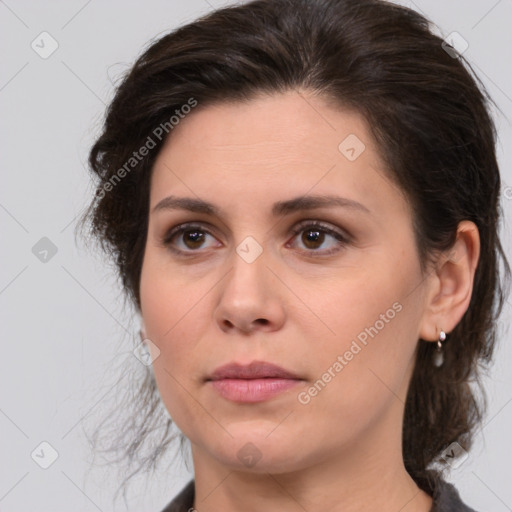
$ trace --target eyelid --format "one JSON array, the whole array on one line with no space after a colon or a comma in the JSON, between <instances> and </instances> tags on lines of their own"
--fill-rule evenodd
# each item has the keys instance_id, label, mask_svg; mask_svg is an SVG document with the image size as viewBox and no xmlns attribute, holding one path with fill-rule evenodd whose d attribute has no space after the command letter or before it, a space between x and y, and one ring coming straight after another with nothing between
<instances>
[{"instance_id":1,"label":"eyelid","mask_svg":"<svg viewBox=\"0 0 512 512\"><path fill-rule=\"evenodd\" d=\"M352 237L344 230L334 227L332 224L317 220L309 219L311 220L307 220L301 221L294 226L290 231L295 235L299 233L308 227L313 228L319 228L327 233L347 242L351 240Z\"/></svg>"},{"instance_id":2,"label":"eyelid","mask_svg":"<svg viewBox=\"0 0 512 512\"><path fill-rule=\"evenodd\" d=\"M211 227L204 227L210 225L202 221L198 222L186 222L175 226L166 232L162 238L163 243L170 243L170 241L175 235L180 233L184 231L196 229L203 231L208 234L215 237L217 236L213 234Z\"/></svg>"}]
</instances>

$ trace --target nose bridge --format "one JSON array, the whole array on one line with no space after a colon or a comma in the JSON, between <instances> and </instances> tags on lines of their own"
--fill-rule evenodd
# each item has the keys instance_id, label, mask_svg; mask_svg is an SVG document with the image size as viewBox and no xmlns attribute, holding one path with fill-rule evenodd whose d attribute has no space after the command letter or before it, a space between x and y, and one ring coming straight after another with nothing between
<instances>
[{"instance_id":1,"label":"nose bridge","mask_svg":"<svg viewBox=\"0 0 512 512\"><path fill-rule=\"evenodd\" d=\"M235 249L231 257L231 272L228 274L224 294L232 296L237 301L249 300L255 304L258 302L258 297L260 298L266 295L265 283L267 283L269 271L266 266L268 262L268 256L261 245L252 237L246 237Z\"/></svg>"},{"instance_id":2,"label":"nose bridge","mask_svg":"<svg viewBox=\"0 0 512 512\"><path fill-rule=\"evenodd\" d=\"M271 265L269 258L270 254L252 237L246 237L235 249L230 258L230 270L221 289L216 313L216 317L222 329L235 328L246 331L252 330L256 325L264 326L268 329L276 329L282 324L284 317L284 306L278 290L271 283L273 277L266 265Z\"/></svg>"}]
</instances>

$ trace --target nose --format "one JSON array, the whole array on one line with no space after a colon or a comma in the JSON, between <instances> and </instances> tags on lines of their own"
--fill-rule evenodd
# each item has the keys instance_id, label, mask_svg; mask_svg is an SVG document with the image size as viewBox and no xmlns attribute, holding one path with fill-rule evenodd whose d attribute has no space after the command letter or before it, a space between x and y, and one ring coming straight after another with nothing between
<instances>
[{"instance_id":1,"label":"nose","mask_svg":"<svg viewBox=\"0 0 512 512\"><path fill-rule=\"evenodd\" d=\"M246 334L256 331L269 332L279 330L285 322L285 309L282 294L282 285L268 267L264 253L250 264L234 252L232 259L233 266L221 283L219 298L214 314L215 320L222 331L228 333L242 333Z\"/></svg>"}]
</instances>

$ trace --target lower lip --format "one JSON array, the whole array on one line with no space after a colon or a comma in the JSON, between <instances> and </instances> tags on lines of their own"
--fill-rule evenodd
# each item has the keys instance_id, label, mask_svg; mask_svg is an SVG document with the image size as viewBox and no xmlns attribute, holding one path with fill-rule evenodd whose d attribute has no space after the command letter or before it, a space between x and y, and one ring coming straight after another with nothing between
<instances>
[{"instance_id":1,"label":"lower lip","mask_svg":"<svg viewBox=\"0 0 512 512\"><path fill-rule=\"evenodd\" d=\"M263 378L259 379L223 379L210 381L212 385L220 395L229 400L236 402L243 402L250 403L264 401L297 385L301 381L295 379L273 378Z\"/></svg>"}]
</instances>

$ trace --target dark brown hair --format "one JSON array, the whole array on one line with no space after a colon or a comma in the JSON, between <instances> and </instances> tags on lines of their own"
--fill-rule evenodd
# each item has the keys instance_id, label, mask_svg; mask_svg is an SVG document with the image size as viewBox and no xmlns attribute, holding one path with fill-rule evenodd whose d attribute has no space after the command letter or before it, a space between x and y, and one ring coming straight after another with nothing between
<instances>
[{"instance_id":1,"label":"dark brown hair","mask_svg":"<svg viewBox=\"0 0 512 512\"><path fill-rule=\"evenodd\" d=\"M511 274L498 235L500 212L500 177L495 152L496 132L490 115L491 99L465 59L445 46L424 17L414 11L381 0L258 0L241 5L218 10L151 43L124 77L109 107L102 132L90 152L89 164L98 180L96 197L87 213L92 233L115 260L124 288L136 307L140 308L139 283L147 230L151 169L162 144L176 126L170 119L184 113L183 106L195 101L200 108L222 101L250 101L257 93L279 93L293 89L310 91L337 105L357 110L366 119L392 179L401 187L413 208L417 245L424 272L432 258L453 245L459 221L470 220L477 225L481 239L481 251L469 308L445 344L445 364L438 369L430 361L435 344L419 342L414 373L409 387L403 426L403 453L406 469L421 488L430 492L429 478L440 475L431 465L445 448L456 440L467 450L485 409L485 396L478 384L479 371L491 360L496 337L496 323L506 292L500 280L500 259L504 276ZM130 462L154 425L161 421L163 434L150 454L137 461L142 465L153 466L170 441L170 419L163 414L152 372L148 371L139 390L142 413L128 420L123 440ZM150 143L152 147L144 156L132 154Z\"/></svg>"}]
</instances>

